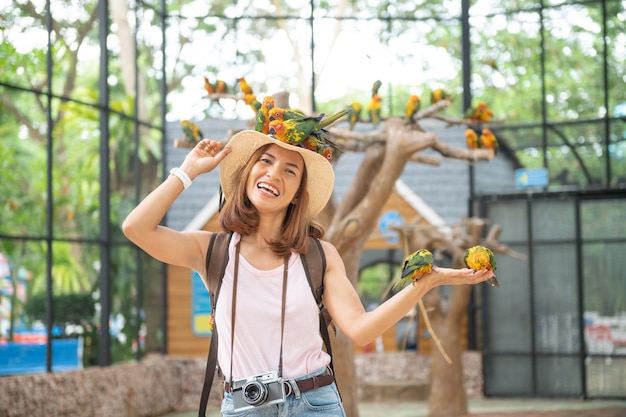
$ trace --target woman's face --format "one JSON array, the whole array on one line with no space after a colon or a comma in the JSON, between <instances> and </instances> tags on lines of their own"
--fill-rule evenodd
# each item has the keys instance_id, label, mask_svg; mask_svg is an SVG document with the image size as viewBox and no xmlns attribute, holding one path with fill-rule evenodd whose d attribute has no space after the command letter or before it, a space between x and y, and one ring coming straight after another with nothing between
<instances>
[{"instance_id":1,"label":"woman's face","mask_svg":"<svg viewBox=\"0 0 626 417\"><path fill-rule=\"evenodd\" d=\"M254 164L251 171L246 184L246 191L249 199L259 212L283 212L294 201L299 189L304 171L304 162L301 156L296 152L287 150L277 145L270 145L260 156Z\"/></svg>"}]
</instances>

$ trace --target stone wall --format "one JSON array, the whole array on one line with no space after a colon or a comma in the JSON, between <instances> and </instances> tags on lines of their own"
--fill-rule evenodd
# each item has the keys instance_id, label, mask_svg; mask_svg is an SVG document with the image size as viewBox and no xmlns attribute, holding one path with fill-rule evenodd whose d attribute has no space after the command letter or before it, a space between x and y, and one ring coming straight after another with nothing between
<instances>
[{"instance_id":1,"label":"stone wall","mask_svg":"<svg viewBox=\"0 0 626 417\"><path fill-rule=\"evenodd\" d=\"M30 417L34 416L61 417L87 416L94 417L149 417L162 415L173 411L194 410L198 408L205 370L205 359L150 355L140 362L133 362L101 368L93 367L83 370L46 374L38 374L4 377L0 378L0 417ZM358 379L358 392L361 400L372 400L389 397L375 394L382 385L388 389L394 385L409 395L423 395L427 392L430 358L413 352L393 352L360 354L356 355L356 371ZM466 352L464 358L466 388L470 397L481 396L482 390L481 355L476 352ZM216 406L220 400L220 384L214 383L209 403ZM371 397L366 397L368 391Z\"/></svg>"}]
</instances>

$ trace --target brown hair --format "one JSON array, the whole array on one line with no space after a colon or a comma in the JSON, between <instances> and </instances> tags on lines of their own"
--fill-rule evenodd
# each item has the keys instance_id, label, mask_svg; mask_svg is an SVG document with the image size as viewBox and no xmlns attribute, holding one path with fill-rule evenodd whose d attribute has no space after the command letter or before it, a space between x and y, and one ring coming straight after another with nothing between
<instances>
[{"instance_id":1,"label":"brown hair","mask_svg":"<svg viewBox=\"0 0 626 417\"><path fill-rule=\"evenodd\" d=\"M268 242L273 252L280 256L284 256L293 250L303 255L307 251L308 235L317 238L322 238L324 233L322 226L313 220L306 217L306 209L309 197L306 188L302 186L307 182L307 172L305 166L297 195L298 204L290 204L287 210L279 238ZM254 164L271 144L266 144L255 151L240 171L235 174L235 188L230 199L226 200L220 214L220 225L223 231L236 232L242 235L248 235L255 231L259 223L259 215L258 211L248 198L246 192L246 182Z\"/></svg>"}]
</instances>

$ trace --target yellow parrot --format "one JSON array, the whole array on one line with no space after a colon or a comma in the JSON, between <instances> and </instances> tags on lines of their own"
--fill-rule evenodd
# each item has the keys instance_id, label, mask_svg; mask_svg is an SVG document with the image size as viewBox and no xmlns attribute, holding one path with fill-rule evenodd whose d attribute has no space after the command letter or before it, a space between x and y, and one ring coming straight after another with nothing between
<instances>
[{"instance_id":1,"label":"yellow parrot","mask_svg":"<svg viewBox=\"0 0 626 417\"><path fill-rule=\"evenodd\" d=\"M495 273L496 268L497 266L495 257L493 253L489 248L482 246L475 246L466 250L464 258L465 265L469 268L474 270L474 272L479 270L486 269L493 272L494 276L486 281L492 286L499 287L500 285Z\"/></svg>"},{"instance_id":2,"label":"yellow parrot","mask_svg":"<svg viewBox=\"0 0 626 417\"><path fill-rule=\"evenodd\" d=\"M419 280L422 276L431 272L433 267L433 256L431 252L425 249L419 249L411 254L404 260L401 277L394 285L392 289L397 290L405 287L410 283L414 283Z\"/></svg>"},{"instance_id":3,"label":"yellow parrot","mask_svg":"<svg viewBox=\"0 0 626 417\"><path fill-rule=\"evenodd\" d=\"M498 152L499 145L496 137L491 130L487 128L483 128L480 135L479 142L482 148L491 149L494 151L494 156Z\"/></svg>"},{"instance_id":4,"label":"yellow parrot","mask_svg":"<svg viewBox=\"0 0 626 417\"><path fill-rule=\"evenodd\" d=\"M379 90L382 84L383 83L379 80L376 80L373 84L371 89L372 97L375 95L378 95Z\"/></svg>"},{"instance_id":5,"label":"yellow parrot","mask_svg":"<svg viewBox=\"0 0 626 417\"><path fill-rule=\"evenodd\" d=\"M255 114L258 112L261 107L262 103L257 100L256 95L252 94L247 94L243 96L243 101L253 110Z\"/></svg>"},{"instance_id":6,"label":"yellow parrot","mask_svg":"<svg viewBox=\"0 0 626 417\"><path fill-rule=\"evenodd\" d=\"M203 76L204 80L204 88L207 92L208 95L211 95L215 93L215 88L210 82L207 76Z\"/></svg>"},{"instance_id":7,"label":"yellow parrot","mask_svg":"<svg viewBox=\"0 0 626 417\"><path fill-rule=\"evenodd\" d=\"M352 108L352 112L349 119L349 130L353 130L353 129L357 122L360 122L361 120L362 105L359 102L355 101L353 101L350 107Z\"/></svg>"},{"instance_id":8,"label":"yellow parrot","mask_svg":"<svg viewBox=\"0 0 626 417\"><path fill-rule=\"evenodd\" d=\"M247 82L244 77L240 77L238 80L241 91L246 95L253 94L253 90L249 84Z\"/></svg>"},{"instance_id":9,"label":"yellow parrot","mask_svg":"<svg viewBox=\"0 0 626 417\"><path fill-rule=\"evenodd\" d=\"M193 122L189 120L183 120L180 122L183 129L184 135L189 141L196 143L200 141L204 137L198 126Z\"/></svg>"},{"instance_id":10,"label":"yellow parrot","mask_svg":"<svg viewBox=\"0 0 626 417\"><path fill-rule=\"evenodd\" d=\"M274 106L274 100L273 96L265 96L260 108L257 112L256 117L255 126L255 130L267 134L269 131L269 122L270 124L269 116L269 112Z\"/></svg>"},{"instance_id":11,"label":"yellow parrot","mask_svg":"<svg viewBox=\"0 0 626 417\"><path fill-rule=\"evenodd\" d=\"M369 120L375 128L380 124L381 118L381 98L378 94L372 95L372 97L367 107L368 112L369 116Z\"/></svg>"},{"instance_id":12,"label":"yellow parrot","mask_svg":"<svg viewBox=\"0 0 626 417\"><path fill-rule=\"evenodd\" d=\"M480 148L480 140L475 130L470 128L469 128L465 130L465 136L468 149L476 149Z\"/></svg>"},{"instance_id":13,"label":"yellow parrot","mask_svg":"<svg viewBox=\"0 0 626 417\"><path fill-rule=\"evenodd\" d=\"M450 96L446 91L441 88L438 88L431 91L431 104L435 104L440 101L443 100L448 99L451 97Z\"/></svg>"},{"instance_id":14,"label":"yellow parrot","mask_svg":"<svg viewBox=\"0 0 626 417\"><path fill-rule=\"evenodd\" d=\"M413 123L413 118L415 114L419 111L421 104L419 95L411 95L408 100L406 104L405 113L405 125Z\"/></svg>"}]
</instances>

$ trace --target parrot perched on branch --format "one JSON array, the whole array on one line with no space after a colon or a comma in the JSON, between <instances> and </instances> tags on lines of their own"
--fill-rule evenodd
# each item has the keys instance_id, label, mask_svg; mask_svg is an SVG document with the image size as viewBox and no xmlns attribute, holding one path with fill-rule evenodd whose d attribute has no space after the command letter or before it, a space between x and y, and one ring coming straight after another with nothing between
<instances>
[{"instance_id":1,"label":"parrot perched on branch","mask_svg":"<svg viewBox=\"0 0 626 417\"><path fill-rule=\"evenodd\" d=\"M371 122L374 127L376 127L380 124L381 118L381 98L378 94L372 95L372 97L367 107L369 117L369 121Z\"/></svg>"},{"instance_id":2,"label":"parrot perched on branch","mask_svg":"<svg viewBox=\"0 0 626 417\"><path fill-rule=\"evenodd\" d=\"M409 124L413 123L413 116L419 111L421 104L419 95L411 95L408 99L405 110L405 125L409 125Z\"/></svg>"},{"instance_id":3,"label":"parrot perched on branch","mask_svg":"<svg viewBox=\"0 0 626 417\"><path fill-rule=\"evenodd\" d=\"M498 152L499 145L496 137L491 130L487 128L483 128L479 139L479 143L481 147L487 149L492 149L494 152L494 156Z\"/></svg>"},{"instance_id":4,"label":"parrot perched on branch","mask_svg":"<svg viewBox=\"0 0 626 417\"><path fill-rule=\"evenodd\" d=\"M397 283L394 283L393 290L397 290L405 287L410 283L414 283L419 280L422 276L431 272L433 267L433 256L431 252L425 249L419 249L407 257L404 261L401 276Z\"/></svg>"},{"instance_id":5,"label":"parrot perched on branch","mask_svg":"<svg viewBox=\"0 0 626 417\"><path fill-rule=\"evenodd\" d=\"M485 102L478 102L476 106L468 108L465 113L464 118L481 122L487 122L491 120L493 116L493 111L489 108Z\"/></svg>"},{"instance_id":6,"label":"parrot perched on branch","mask_svg":"<svg viewBox=\"0 0 626 417\"><path fill-rule=\"evenodd\" d=\"M357 122L360 122L361 118L362 106L359 102L355 101L350 105L350 106L352 110L349 120L349 130L353 130L353 129Z\"/></svg>"},{"instance_id":7,"label":"parrot perched on branch","mask_svg":"<svg viewBox=\"0 0 626 417\"><path fill-rule=\"evenodd\" d=\"M183 132L186 139L194 143L199 142L204 136L197 125L193 122L189 120L183 120L180 122L183 129Z\"/></svg>"},{"instance_id":8,"label":"parrot perched on branch","mask_svg":"<svg viewBox=\"0 0 626 417\"><path fill-rule=\"evenodd\" d=\"M442 88L438 88L431 91L431 104L435 104L440 101L443 100L449 99L450 97L449 93L448 93L444 90Z\"/></svg>"},{"instance_id":9,"label":"parrot perched on branch","mask_svg":"<svg viewBox=\"0 0 626 417\"><path fill-rule=\"evenodd\" d=\"M241 90L244 94L245 95L253 94L253 90L251 87L247 82L244 77L239 77L238 80L239 86Z\"/></svg>"},{"instance_id":10,"label":"parrot perched on branch","mask_svg":"<svg viewBox=\"0 0 626 417\"><path fill-rule=\"evenodd\" d=\"M204 88L209 96L215 93L215 86L212 85L207 76L203 76L204 80Z\"/></svg>"},{"instance_id":11,"label":"parrot perched on branch","mask_svg":"<svg viewBox=\"0 0 626 417\"><path fill-rule=\"evenodd\" d=\"M475 246L466 250L464 258L465 265L469 268L474 270L475 272L479 270L486 269L493 272L494 274L487 282L492 286L499 287L499 282L495 274L496 266L496 260L494 254L489 248L482 246Z\"/></svg>"},{"instance_id":12,"label":"parrot perched on branch","mask_svg":"<svg viewBox=\"0 0 626 417\"><path fill-rule=\"evenodd\" d=\"M470 128L469 128L465 130L465 136L468 149L476 149L480 148L480 140L475 130Z\"/></svg>"}]
</instances>

